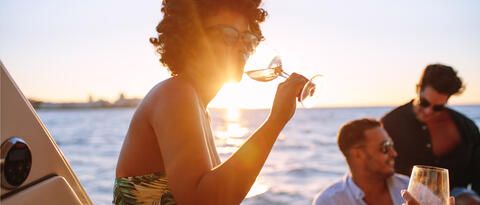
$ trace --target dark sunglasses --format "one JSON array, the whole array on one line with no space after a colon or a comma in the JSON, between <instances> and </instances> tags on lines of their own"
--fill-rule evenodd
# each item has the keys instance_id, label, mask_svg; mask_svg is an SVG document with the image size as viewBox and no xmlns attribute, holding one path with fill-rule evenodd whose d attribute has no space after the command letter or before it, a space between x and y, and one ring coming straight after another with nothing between
<instances>
[{"instance_id":1,"label":"dark sunglasses","mask_svg":"<svg viewBox=\"0 0 480 205\"><path fill-rule=\"evenodd\" d=\"M243 44L247 47L247 51L249 52L253 52L258 45L260 41L259 37L252 33L247 31L245 32L241 32L239 31L235 28L230 26L220 25L216 25L218 26L214 26L207 28L208 33L217 37L220 39L222 39L225 44L231 46L235 45L238 41L238 40L242 40Z\"/></svg>"},{"instance_id":2,"label":"dark sunglasses","mask_svg":"<svg viewBox=\"0 0 480 205\"><path fill-rule=\"evenodd\" d=\"M445 109L445 105L433 105L426 99L422 97L420 97L419 100L419 105L423 108L427 108L431 106L432 106L432 110L436 112L441 111Z\"/></svg>"},{"instance_id":3,"label":"dark sunglasses","mask_svg":"<svg viewBox=\"0 0 480 205\"><path fill-rule=\"evenodd\" d=\"M392 140L387 140L383 142L380 148L380 150L383 154L387 154L391 148L392 150L394 146L394 144Z\"/></svg>"}]
</instances>

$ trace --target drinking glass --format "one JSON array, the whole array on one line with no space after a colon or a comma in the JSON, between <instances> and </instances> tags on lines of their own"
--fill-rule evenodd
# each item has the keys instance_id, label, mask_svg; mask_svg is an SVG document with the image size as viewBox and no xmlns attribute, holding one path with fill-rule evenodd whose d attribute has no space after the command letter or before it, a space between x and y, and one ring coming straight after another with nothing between
<instances>
[{"instance_id":1,"label":"drinking glass","mask_svg":"<svg viewBox=\"0 0 480 205\"><path fill-rule=\"evenodd\" d=\"M250 70L245 71L245 74L254 80L262 82L266 82L271 81L279 77L288 78L290 75L286 72L284 70L280 56L274 56L267 67L258 69ZM320 96L320 92L322 75L316 74L307 82L303 88L299 97L299 101L303 107L308 108L313 107L318 101Z\"/></svg>"},{"instance_id":2,"label":"drinking glass","mask_svg":"<svg viewBox=\"0 0 480 205\"><path fill-rule=\"evenodd\" d=\"M427 205L432 204L437 205L448 205L450 193L449 192L449 177L447 169L429 166L415 165L412 172L409 183L408 188L408 192L422 205Z\"/></svg>"}]
</instances>

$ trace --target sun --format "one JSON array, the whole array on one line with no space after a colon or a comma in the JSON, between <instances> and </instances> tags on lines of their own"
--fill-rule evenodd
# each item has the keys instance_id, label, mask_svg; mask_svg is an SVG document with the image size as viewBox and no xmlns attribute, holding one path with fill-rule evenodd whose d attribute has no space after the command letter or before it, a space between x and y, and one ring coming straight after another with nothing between
<instances>
[{"instance_id":1,"label":"sun","mask_svg":"<svg viewBox=\"0 0 480 205\"><path fill-rule=\"evenodd\" d=\"M222 88L217 94L213 101L211 102L211 106L217 108L228 109L232 115L235 115L234 110L238 110L240 108L241 102L240 100L245 98L246 94L242 92L242 90L239 84L237 83L226 83Z\"/></svg>"},{"instance_id":2,"label":"sun","mask_svg":"<svg viewBox=\"0 0 480 205\"><path fill-rule=\"evenodd\" d=\"M235 111L232 110L237 109L259 109L270 108L272 104L275 95L276 87L279 82L270 82L266 83L262 82L261 83L244 77L240 83L229 83L225 84L223 88L219 91L214 99L209 104L209 108L217 108L231 110L233 116Z\"/></svg>"},{"instance_id":3,"label":"sun","mask_svg":"<svg viewBox=\"0 0 480 205\"><path fill-rule=\"evenodd\" d=\"M240 117L240 109L237 107L229 107L228 109L227 107L226 118L228 121L232 121L233 122L238 121L238 120Z\"/></svg>"}]
</instances>

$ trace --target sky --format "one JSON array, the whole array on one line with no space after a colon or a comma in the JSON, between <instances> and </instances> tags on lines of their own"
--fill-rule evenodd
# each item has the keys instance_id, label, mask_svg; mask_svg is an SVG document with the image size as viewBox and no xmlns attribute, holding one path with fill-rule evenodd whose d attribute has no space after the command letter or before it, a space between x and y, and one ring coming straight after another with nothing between
<instances>
[{"instance_id":1,"label":"sky","mask_svg":"<svg viewBox=\"0 0 480 205\"><path fill-rule=\"evenodd\" d=\"M281 55L286 72L297 72L308 77L318 74L323 74L320 100L317 107L400 105L415 97L415 86L424 67L432 63L442 63L454 67L468 86L464 93L451 99L450 104L480 104L480 11L480 1L407 0L397 1L366 0L362 1L330 0L265 0L262 6L269 12L266 22L261 25L266 41L247 65L247 70L269 61L273 55ZM38 100L61 102L86 101L90 95L95 99L115 100L122 92L128 97L142 97L157 83L168 78L170 73L158 62L158 56L148 41L149 37L155 36L155 27L162 17L160 10L161 1L89 0L80 1L64 0L35 1L31 0L1 0L0 5L0 59L25 95ZM279 79L268 83L259 83L245 77L240 84L225 86L209 106L216 107L266 108L271 105Z\"/></svg>"}]
</instances>

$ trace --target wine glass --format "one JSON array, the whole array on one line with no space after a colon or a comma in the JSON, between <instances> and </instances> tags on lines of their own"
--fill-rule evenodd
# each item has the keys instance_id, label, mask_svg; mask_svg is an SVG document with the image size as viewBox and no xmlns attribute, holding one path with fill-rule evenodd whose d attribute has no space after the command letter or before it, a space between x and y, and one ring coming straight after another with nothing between
<instances>
[{"instance_id":1,"label":"wine glass","mask_svg":"<svg viewBox=\"0 0 480 205\"><path fill-rule=\"evenodd\" d=\"M262 82L266 82L271 81L279 77L287 78L291 75L284 71L282 64L281 56L275 56L266 68L262 68L253 70L249 70L244 73L254 80ZM321 85L321 81L322 75L318 74L312 77L304 86L299 97L299 101L303 107L308 108L314 106L318 102Z\"/></svg>"},{"instance_id":2,"label":"wine glass","mask_svg":"<svg viewBox=\"0 0 480 205\"><path fill-rule=\"evenodd\" d=\"M447 169L429 166L415 165L412 172L409 183L408 188L408 192L421 204L431 204L448 205L449 201L449 178Z\"/></svg>"}]
</instances>

